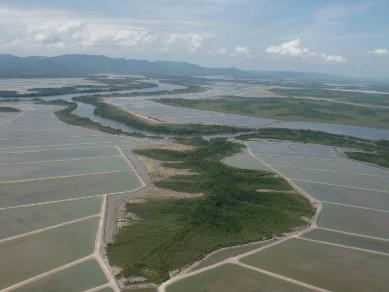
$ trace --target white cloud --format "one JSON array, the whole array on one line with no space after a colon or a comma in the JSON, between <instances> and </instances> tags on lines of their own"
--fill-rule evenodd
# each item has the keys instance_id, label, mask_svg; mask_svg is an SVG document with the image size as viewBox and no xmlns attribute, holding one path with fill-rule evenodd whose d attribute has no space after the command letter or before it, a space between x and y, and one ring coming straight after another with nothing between
<instances>
[{"instance_id":1,"label":"white cloud","mask_svg":"<svg viewBox=\"0 0 389 292\"><path fill-rule=\"evenodd\" d=\"M206 40L212 37L212 34L200 33L170 33L165 36L162 36L164 45L162 48L163 51L169 51L173 49L177 49L184 48L192 53L196 52L201 49L203 45Z\"/></svg>"},{"instance_id":2,"label":"white cloud","mask_svg":"<svg viewBox=\"0 0 389 292\"><path fill-rule=\"evenodd\" d=\"M344 57L337 55L321 53L318 53L308 48L303 47L301 44L301 41L298 37L297 39L286 42L279 45L271 46L266 49L266 53L277 56L284 56L301 58L306 59L314 59L321 60L326 62L339 63L344 63L348 61Z\"/></svg>"},{"instance_id":3,"label":"white cloud","mask_svg":"<svg viewBox=\"0 0 389 292\"><path fill-rule=\"evenodd\" d=\"M36 46L46 46L44 45L53 46L57 46L61 43L63 47L67 43L76 40L77 35L83 30L85 29L83 22L77 21L68 21L62 22L48 22L41 25L26 28L25 32L27 39L27 41Z\"/></svg>"},{"instance_id":4,"label":"white cloud","mask_svg":"<svg viewBox=\"0 0 389 292\"><path fill-rule=\"evenodd\" d=\"M220 47L210 51L211 54L223 56L223 55L227 55L237 57L241 57L250 58L251 56L251 52L249 48L245 46L236 46L235 48L231 49L227 49L224 47Z\"/></svg>"},{"instance_id":5,"label":"white cloud","mask_svg":"<svg viewBox=\"0 0 389 292\"><path fill-rule=\"evenodd\" d=\"M155 39L152 33L133 27L122 27L98 25L87 22L78 22L68 21L70 22L56 23L46 23L40 26L36 26L32 29L27 29L25 38L32 46L49 47L76 49L82 49L100 47L106 46L111 47L135 48L140 49L146 45L152 43Z\"/></svg>"},{"instance_id":6,"label":"white cloud","mask_svg":"<svg viewBox=\"0 0 389 292\"><path fill-rule=\"evenodd\" d=\"M221 48L218 48L214 50L214 54L219 55L224 55L228 54L228 50L224 47L219 47Z\"/></svg>"},{"instance_id":7,"label":"white cloud","mask_svg":"<svg viewBox=\"0 0 389 292\"><path fill-rule=\"evenodd\" d=\"M322 54L320 55L323 59L324 60L328 62L339 63L344 63L348 61L343 57L338 55L332 55Z\"/></svg>"},{"instance_id":8,"label":"white cloud","mask_svg":"<svg viewBox=\"0 0 389 292\"><path fill-rule=\"evenodd\" d=\"M389 55L389 49L375 49L371 51L369 51L370 54L381 55Z\"/></svg>"},{"instance_id":9,"label":"white cloud","mask_svg":"<svg viewBox=\"0 0 389 292\"><path fill-rule=\"evenodd\" d=\"M231 54L232 56L236 56L251 57L250 51L247 47L243 46L237 46Z\"/></svg>"},{"instance_id":10,"label":"white cloud","mask_svg":"<svg viewBox=\"0 0 389 292\"><path fill-rule=\"evenodd\" d=\"M89 29L81 31L76 35L75 40L75 44L85 48L107 46L115 46L128 48L132 48L143 49L147 45L155 41L155 36L151 33L138 28L130 27L119 28L115 27L104 27L100 29L95 31L88 30Z\"/></svg>"},{"instance_id":11,"label":"white cloud","mask_svg":"<svg viewBox=\"0 0 389 292\"><path fill-rule=\"evenodd\" d=\"M197 34L189 34L190 42L190 51L193 52L194 52L201 48L205 39L208 37L203 35Z\"/></svg>"},{"instance_id":12,"label":"white cloud","mask_svg":"<svg viewBox=\"0 0 389 292\"><path fill-rule=\"evenodd\" d=\"M149 50L155 50L157 46L162 44L164 50L179 50L192 53L196 52L202 48L207 40L213 36L210 34L192 31L173 33L152 28L145 25L132 25L125 19L107 18L85 17L68 12L47 10L35 11L12 9L0 7L0 49L9 50L20 50L27 51L31 49L46 52L45 49L57 49L61 52L80 51L93 52L97 51L110 52L116 49L136 51Z\"/></svg>"},{"instance_id":13,"label":"white cloud","mask_svg":"<svg viewBox=\"0 0 389 292\"><path fill-rule=\"evenodd\" d=\"M315 55L315 53L306 48L301 47L300 40L298 37L297 39L286 42L279 45L267 47L266 52L270 54L283 56L302 57L304 58L309 57Z\"/></svg>"}]
</instances>

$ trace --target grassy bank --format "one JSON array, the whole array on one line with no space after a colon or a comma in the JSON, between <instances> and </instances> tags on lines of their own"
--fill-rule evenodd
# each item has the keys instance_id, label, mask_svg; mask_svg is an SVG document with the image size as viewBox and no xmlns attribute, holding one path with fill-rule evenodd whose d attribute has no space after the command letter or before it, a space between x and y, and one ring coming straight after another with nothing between
<instances>
[{"instance_id":1,"label":"grassy bank","mask_svg":"<svg viewBox=\"0 0 389 292\"><path fill-rule=\"evenodd\" d=\"M12 107L4 106L0 106L0 112L20 112L20 110L16 108Z\"/></svg>"},{"instance_id":2,"label":"grassy bank","mask_svg":"<svg viewBox=\"0 0 389 292\"><path fill-rule=\"evenodd\" d=\"M301 88L295 89L273 88L272 91L277 94L285 96L296 97L310 97L331 99L352 102L368 104L376 105L380 105L389 106L389 94L381 94L370 92L362 92L350 91L334 90L315 88Z\"/></svg>"},{"instance_id":3,"label":"grassy bank","mask_svg":"<svg viewBox=\"0 0 389 292\"><path fill-rule=\"evenodd\" d=\"M147 136L141 133L132 132L132 133L102 125L102 124L95 122L90 119L85 117L81 117L71 113L77 108L77 103L73 102L69 102L64 100L60 100L46 101L38 100L37 103L44 104L53 105L57 105L65 107L64 109L56 111L55 114L59 120L60 120L71 125L73 125L96 130L106 133L116 135L122 135L138 137L144 137L155 138L152 136Z\"/></svg>"},{"instance_id":4,"label":"grassy bank","mask_svg":"<svg viewBox=\"0 0 389 292\"><path fill-rule=\"evenodd\" d=\"M235 138L244 140L255 139L270 139L294 141L298 142L320 144L341 147L354 148L362 151L350 152L344 152L351 159L373 163L385 167L389 167L389 141L375 141L353 137L342 135L332 134L320 131L292 129L274 128L266 128L258 130L254 133L240 135Z\"/></svg>"},{"instance_id":5,"label":"grassy bank","mask_svg":"<svg viewBox=\"0 0 389 292\"><path fill-rule=\"evenodd\" d=\"M154 79L158 79L162 83L181 86L185 88L170 90L161 90L149 92L139 92L130 94L125 96L149 96L156 95L154 96L165 95L183 94L205 92L208 88L207 86L211 85L212 81L208 79L176 75L178 76L165 75L167 76L159 75L150 75L147 77Z\"/></svg>"},{"instance_id":6,"label":"grassy bank","mask_svg":"<svg viewBox=\"0 0 389 292\"><path fill-rule=\"evenodd\" d=\"M155 133L157 134L180 135L210 135L228 133L248 132L251 129L217 125L188 124L154 123L150 123L128 112L117 107L103 102L99 96L83 96L74 98L74 100L94 105L95 107L94 114L101 117L119 122L126 125L137 129Z\"/></svg>"},{"instance_id":7,"label":"grassy bank","mask_svg":"<svg viewBox=\"0 0 389 292\"><path fill-rule=\"evenodd\" d=\"M294 121L310 121L332 123L338 123L370 127L389 128L389 109L384 109L363 107L354 105L315 100L307 100L292 98L276 98L234 97L225 97L216 99L195 99L163 98L156 101L168 105L189 108L244 115ZM385 98L381 97L382 101Z\"/></svg>"},{"instance_id":8,"label":"grassy bank","mask_svg":"<svg viewBox=\"0 0 389 292\"><path fill-rule=\"evenodd\" d=\"M107 252L111 264L122 268L124 276L142 276L155 283L161 282L169 278L169 272L187 265L200 259L210 252L221 247L234 245L271 238L275 234L281 234L305 223L301 216L310 216L314 213L311 205L305 198L292 191L287 182L270 172L239 169L224 165L221 161L224 157L241 151L242 145L215 138L209 142L198 139L184 141L197 147L193 150L183 152L161 149L141 150L136 153L163 161L170 167L191 169L196 175L174 176L156 183L157 187L190 193L203 193L204 196L192 199L153 200L141 204L128 203L127 210L139 216L140 220L121 229L114 243L108 245ZM266 189L266 192L258 192L259 189Z\"/></svg>"},{"instance_id":9,"label":"grassy bank","mask_svg":"<svg viewBox=\"0 0 389 292\"><path fill-rule=\"evenodd\" d=\"M375 145L374 149L368 152L348 152L346 153L349 158L357 160L376 164L385 167L389 168L389 141L379 141L375 143Z\"/></svg>"},{"instance_id":10,"label":"grassy bank","mask_svg":"<svg viewBox=\"0 0 389 292\"><path fill-rule=\"evenodd\" d=\"M181 94L198 93L203 92L207 90L207 88L202 86L196 85L190 85L183 89L165 90L164 90L145 92L137 92L129 94L114 94L111 96L124 96L128 97L139 96L151 96L170 95Z\"/></svg>"}]
</instances>

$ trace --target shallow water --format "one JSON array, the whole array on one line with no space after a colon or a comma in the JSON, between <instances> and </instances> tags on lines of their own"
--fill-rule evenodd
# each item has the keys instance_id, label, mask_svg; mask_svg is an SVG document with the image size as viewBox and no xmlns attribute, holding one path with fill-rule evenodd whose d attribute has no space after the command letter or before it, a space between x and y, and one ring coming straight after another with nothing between
<instances>
[{"instance_id":1,"label":"shallow water","mask_svg":"<svg viewBox=\"0 0 389 292\"><path fill-rule=\"evenodd\" d=\"M382 252L389 253L389 242L386 241L376 240L364 237L350 235L329 231L321 229L316 229L312 231L303 235L304 238L307 238L321 241L339 244L360 248L376 251Z\"/></svg>"},{"instance_id":2,"label":"shallow water","mask_svg":"<svg viewBox=\"0 0 389 292\"><path fill-rule=\"evenodd\" d=\"M323 207L318 219L318 226L348 232L389 239L389 231L388 227L389 217L389 213L350 207L334 205L332 204L323 204Z\"/></svg>"},{"instance_id":3,"label":"shallow water","mask_svg":"<svg viewBox=\"0 0 389 292\"><path fill-rule=\"evenodd\" d=\"M386 291L389 284L389 279L386 274L389 268L389 258L385 256L354 250L296 239L291 239L273 247L262 251L243 259L242 262L257 267L310 284L333 291Z\"/></svg>"},{"instance_id":4,"label":"shallow water","mask_svg":"<svg viewBox=\"0 0 389 292\"><path fill-rule=\"evenodd\" d=\"M105 284L107 280L98 263L94 260L90 260L67 269L47 277L15 290L18 292L40 292L44 291L67 292L73 292L84 291ZM112 290L105 290L108 291L114 291ZM98 290L101 291L106 291L104 290Z\"/></svg>"},{"instance_id":5,"label":"shallow water","mask_svg":"<svg viewBox=\"0 0 389 292\"><path fill-rule=\"evenodd\" d=\"M249 291L276 291L280 292L299 291L305 292L310 290L294 284L272 277L232 264L226 264L215 269L186 278L171 285L167 288L167 292L196 292L201 291L224 292Z\"/></svg>"},{"instance_id":6,"label":"shallow water","mask_svg":"<svg viewBox=\"0 0 389 292\"><path fill-rule=\"evenodd\" d=\"M39 229L84 217L94 215L100 213L102 198L91 198L82 200L51 204L34 206L29 208L19 208L0 211L0 226L3 226L0 230L0 239L6 238L20 234L30 232Z\"/></svg>"},{"instance_id":7,"label":"shallow water","mask_svg":"<svg viewBox=\"0 0 389 292\"><path fill-rule=\"evenodd\" d=\"M0 244L0 288L4 288L16 283L69 263L79 258L87 256L93 252L96 232L99 218L93 218L81 222L68 225L29 236L28 239L22 238Z\"/></svg>"}]
</instances>

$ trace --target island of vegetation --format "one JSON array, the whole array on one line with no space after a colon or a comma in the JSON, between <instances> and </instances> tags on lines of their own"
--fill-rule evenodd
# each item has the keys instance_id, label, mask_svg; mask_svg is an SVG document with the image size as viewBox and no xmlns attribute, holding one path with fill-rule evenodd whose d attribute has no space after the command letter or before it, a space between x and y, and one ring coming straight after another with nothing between
<instances>
[{"instance_id":1,"label":"island of vegetation","mask_svg":"<svg viewBox=\"0 0 389 292\"><path fill-rule=\"evenodd\" d=\"M350 159L372 163L385 167L389 167L389 141L385 140L376 141L348 136L335 134L319 131L299 129L273 128L263 128L255 130L251 129L212 125L201 125L195 124L191 125L181 124L166 124L152 125L125 111L101 101L99 96L83 96L74 99L96 105L95 114L105 118L120 122L137 129L164 134L168 133L174 135L184 134L191 135L201 135L225 133L239 134L239 132L248 132L236 136L236 139L244 140L255 139L271 139L293 141L320 144L339 147L352 148L354 151L346 151L345 154ZM155 138L159 136L150 135L152 136L137 132L128 132L118 129L104 126L87 118L78 116L72 113L77 107L77 103L60 100L56 100L48 102L38 100L38 102L63 106L66 108L55 112L56 116L61 120L67 123L97 130L111 134Z\"/></svg>"},{"instance_id":2,"label":"island of vegetation","mask_svg":"<svg viewBox=\"0 0 389 292\"><path fill-rule=\"evenodd\" d=\"M188 124L156 123L151 123L129 112L112 105L108 104L103 101L101 96L93 95L86 96L83 96L72 98L76 101L86 103L95 106L94 113L97 116L115 121L136 129L157 134L178 135L211 135L227 133L231 134L235 133L248 132L252 130L248 128L242 128L222 125Z\"/></svg>"},{"instance_id":3,"label":"island of vegetation","mask_svg":"<svg viewBox=\"0 0 389 292\"><path fill-rule=\"evenodd\" d=\"M383 93L376 93L367 91L343 90L337 90L318 88L274 88L270 90L279 95L291 97L311 97L325 99L330 99L357 103L373 105L389 106L389 92Z\"/></svg>"},{"instance_id":4,"label":"island of vegetation","mask_svg":"<svg viewBox=\"0 0 389 292\"><path fill-rule=\"evenodd\" d=\"M21 111L17 108L5 106L0 106L0 112L19 112Z\"/></svg>"},{"instance_id":5,"label":"island of vegetation","mask_svg":"<svg viewBox=\"0 0 389 292\"><path fill-rule=\"evenodd\" d=\"M210 85L211 80L204 78L193 77L187 76L175 76L167 75L169 76L157 75L150 75L147 77L158 79L160 84L164 83L184 87L179 89L169 90L162 90L146 92L137 92L125 95L128 96L153 96L181 94L196 93L203 92L208 89L207 85Z\"/></svg>"},{"instance_id":6,"label":"island of vegetation","mask_svg":"<svg viewBox=\"0 0 389 292\"><path fill-rule=\"evenodd\" d=\"M370 140L348 136L335 134L319 131L299 129L273 128L262 128L264 129L259 129L255 132L237 136L236 139L246 140L255 139L270 139L288 141L294 141L298 142L320 144L345 148L345 155L351 159L372 163L385 167L389 167L389 140L380 140L378 141ZM351 149L348 152L347 149Z\"/></svg>"},{"instance_id":7,"label":"island of vegetation","mask_svg":"<svg viewBox=\"0 0 389 292\"><path fill-rule=\"evenodd\" d=\"M77 107L77 102L71 102L63 100L57 100L47 101L36 99L35 102L40 104L55 105L61 106L65 108L55 112L56 117L60 120L68 124L96 130L106 133L116 135L122 135L138 137L159 138L158 136L148 136L138 132L127 132L120 129L109 127L93 121L90 119L85 117L81 117L72 113Z\"/></svg>"},{"instance_id":8,"label":"island of vegetation","mask_svg":"<svg viewBox=\"0 0 389 292\"><path fill-rule=\"evenodd\" d=\"M269 118L280 120L293 121L308 121L345 124L381 128L389 128L389 108L370 107L362 105L351 104L351 102L358 103L354 100L347 100L350 104L320 100L296 98L270 97L272 98L264 97L259 98L255 97L247 97L228 96L218 98L206 99L162 98L154 101L159 102L166 105L219 112ZM381 94L381 100L385 101ZM340 98L335 100L341 100Z\"/></svg>"},{"instance_id":9,"label":"island of vegetation","mask_svg":"<svg viewBox=\"0 0 389 292\"><path fill-rule=\"evenodd\" d=\"M190 174L172 176L154 183L159 188L192 194L204 194L196 197L181 199L155 198L140 202L129 202L126 210L132 214L129 224L121 228L114 242L108 245L107 254L111 265L120 267L122 275L126 277L142 277L147 281L153 283L161 283L169 278L169 273L199 260L209 253L219 248L268 239L293 231L297 227L306 226L314 210L309 200L293 190L286 181L272 172L238 169L224 164L221 159L241 151L243 145L218 138L207 141L200 138L180 139L180 142L194 147L190 150L180 151L164 149L146 149L135 151L138 155L161 161L164 167L189 170Z\"/></svg>"},{"instance_id":10,"label":"island of vegetation","mask_svg":"<svg viewBox=\"0 0 389 292\"><path fill-rule=\"evenodd\" d=\"M159 86L158 84L149 82L140 81L134 78L129 77L117 78L107 78L100 76L86 78L88 79L86 80L95 81L97 85L77 85L60 87L50 88L29 88L26 93L19 93L15 91L0 90L0 98L31 98L49 96L53 96L69 94L90 94L102 92L111 92L127 90L138 90L151 88Z\"/></svg>"}]
</instances>

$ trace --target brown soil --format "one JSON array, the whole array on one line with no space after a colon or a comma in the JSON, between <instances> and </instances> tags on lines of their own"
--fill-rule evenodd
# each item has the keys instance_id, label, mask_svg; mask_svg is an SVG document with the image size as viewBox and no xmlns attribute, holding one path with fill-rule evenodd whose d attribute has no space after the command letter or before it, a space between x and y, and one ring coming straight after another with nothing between
<instances>
[{"instance_id":1,"label":"brown soil","mask_svg":"<svg viewBox=\"0 0 389 292\"><path fill-rule=\"evenodd\" d=\"M138 155L138 157L143 163L147 169L152 181L155 182L163 180L173 176L182 175L192 175L197 174L189 169L182 169L172 168L167 166L168 162L161 161L152 159L144 156ZM203 195L202 193L194 194L187 193L164 189L153 186L151 190L141 196L141 197L145 199L178 198L189 198L198 197ZM153 145L146 148L152 148L165 149L179 151L186 151L194 149L193 146L181 144L173 142L170 142L158 145Z\"/></svg>"}]
</instances>

